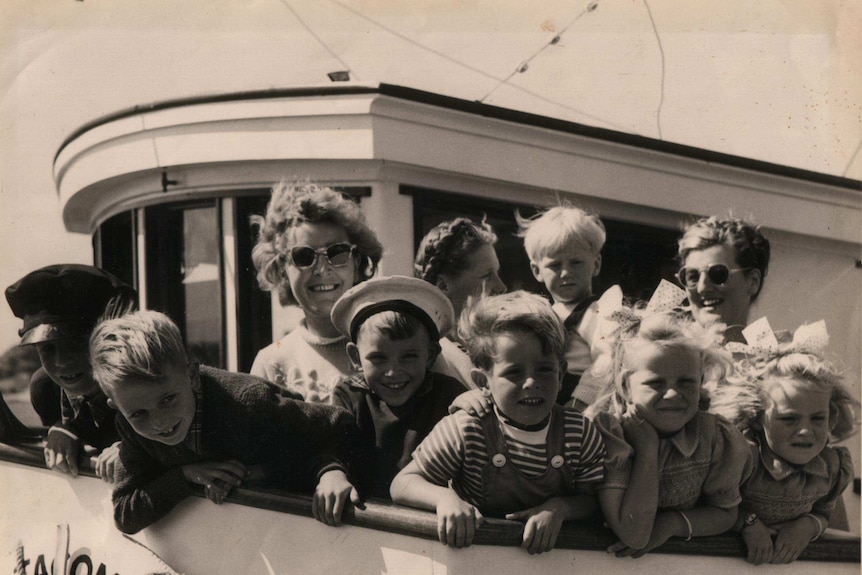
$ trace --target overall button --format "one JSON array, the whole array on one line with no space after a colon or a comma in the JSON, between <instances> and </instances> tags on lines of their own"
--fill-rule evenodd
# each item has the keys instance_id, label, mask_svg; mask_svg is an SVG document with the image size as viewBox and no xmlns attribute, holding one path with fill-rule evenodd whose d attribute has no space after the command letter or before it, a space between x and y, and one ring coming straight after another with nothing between
<instances>
[{"instance_id":1,"label":"overall button","mask_svg":"<svg viewBox=\"0 0 862 575\"><path fill-rule=\"evenodd\" d=\"M564 457L561 455L555 455L551 460L551 465L553 468L558 469L562 467L564 463Z\"/></svg>"},{"instance_id":2,"label":"overall button","mask_svg":"<svg viewBox=\"0 0 862 575\"><path fill-rule=\"evenodd\" d=\"M503 467L506 463L506 456L501 453L497 453L492 458L492 462L495 467Z\"/></svg>"}]
</instances>

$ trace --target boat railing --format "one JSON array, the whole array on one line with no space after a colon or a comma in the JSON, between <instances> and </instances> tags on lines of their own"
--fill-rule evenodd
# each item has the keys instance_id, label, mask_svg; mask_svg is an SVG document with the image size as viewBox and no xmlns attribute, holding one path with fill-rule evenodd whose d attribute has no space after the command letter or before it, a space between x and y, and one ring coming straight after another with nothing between
<instances>
[{"instance_id":1,"label":"boat railing","mask_svg":"<svg viewBox=\"0 0 862 575\"><path fill-rule=\"evenodd\" d=\"M345 523L367 528L433 540L437 539L437 516L430 512L400 506L381 499L372 499L365 502L365 509L348 510L344 518ZM233 490L226 500L231 503L308 517L312 517L312 496L274 489L250 488L241 487ZM858 536L834 530L827 530L823 537L811 543L798 559L827 562L860 562L860 540ZM687 542L679 539L672 539L653 552L692 555L742 557L744 553L743 543L736 533L697 538ZM556 548L602 551L617 540L611 530L604 526L572 522L565 524L557 540ZM521 544L523 524L507 520L487 518L477 531L473 543L479 545L517 546ZM45 468L42 443L33 441L13 443L0 443L0 459L22 465ZM80 466L79 475L96 478L92 458ZM205 497L201 488L194 494L199 497Z\"/></svg>"}]
</instances>

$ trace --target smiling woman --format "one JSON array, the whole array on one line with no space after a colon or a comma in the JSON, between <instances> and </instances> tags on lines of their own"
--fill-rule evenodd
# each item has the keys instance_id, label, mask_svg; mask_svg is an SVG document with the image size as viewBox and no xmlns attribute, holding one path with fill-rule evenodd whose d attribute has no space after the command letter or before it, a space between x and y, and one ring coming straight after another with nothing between
<instances>
[{"instance_id":1,"label":"smiling woman","mask_svg":"<svg viewBox=\"0 0 862 575\"><path fill-rule=\"evenodd\" d=\"M261 350L255 359L251 372L300 395L307 401L328 403L335 384L342 376L355 373L346 353L346 339L331 322L330 313L338 298L354 285L371 277L382 255L382 247L374 233L367 225L357 205L332 189L311 184L288 185L283 182L274 188L265 217L255 216L252 221L260 226L260 236L252 254L261 287L265 290L276 291L282 304L297 303L305 315L301 324L286 336Z\"/></svg>"},{"instance_id":2,"label":"smiling woman","mask_svg":"<svg viewBox=\"0 0 862 575\"><path fill-rule=\"evenodd\" d=\"M745 342L741 332L748 324L749 308L761 292L768 269L770 254L770 243L756 227L742 220L721 218L712 216L700 220L687 227L679 241L679 257L682 264L678 278L687 291L692 312L697 322L703 325L718 322L726 324L725 337L727 341Z\"/></svg>"}]
</instances>

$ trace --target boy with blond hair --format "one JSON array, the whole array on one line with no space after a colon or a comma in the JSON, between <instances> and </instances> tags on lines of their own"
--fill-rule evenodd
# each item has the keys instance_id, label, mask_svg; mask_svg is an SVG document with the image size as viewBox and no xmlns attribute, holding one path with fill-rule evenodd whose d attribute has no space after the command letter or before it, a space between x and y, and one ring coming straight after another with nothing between
<instances>
[{"instance_id":1,"label":"boy with blond hair","mask_svg":"<svg viewBox=\"0 0 862 575\"><path fill-rule=\"evenodd\" d=\"M314 502L314 513L325 513L334 493L342 493L347 480L347 459L356 430L348 413L330 406L306 403L285 397L275 385L247 374L231 373L198 364L187 357L180 332L172 320L160 312L142 311L99 323L90 338L90 351L93 375L108 398L108 405L119 411L118 427L122 441L113 500L115 521L121 532L134 533L167 515L176 504L194 492L193 485L203 486L206 497L220 504L232 489L247 480L257 479L282 488L311 490L318 484Z\"/></svg>"},{"instance_id":2,"label":"boy with blond hair","mask_svg":"<svg viewBox=\"0 0 862 575\"><path fill-rule=\"evenodd\" d=\"M545 285L553 300L553 309L564 324L568 340L565 357L568 367L557 402L564 404L574 400L574 405L582 409L594 401L597 391L588 385L577 388L579 382L599 352L597 330L600 320L597 302L592 290L592 280L600 274L602 259L601 253L606 237L605 227L598 216L573 206L564 205L551 208L530 219L516 215L534 278Z\"/></svg>"}]
</instances>

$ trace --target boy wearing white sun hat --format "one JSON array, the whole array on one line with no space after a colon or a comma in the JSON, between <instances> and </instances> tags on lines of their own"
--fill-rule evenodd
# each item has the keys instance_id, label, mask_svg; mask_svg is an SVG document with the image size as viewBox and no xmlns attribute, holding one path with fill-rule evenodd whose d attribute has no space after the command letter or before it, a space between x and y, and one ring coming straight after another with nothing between
<instances>
[{"instance_id":1,"label":"boy wearing white sun hat","mask_svg":"<svg viewBox=\"0 0 862 575\"><path fill-rule=\"evenodd\" d=\"M338 383L333 392L333 404L347 410L354 415L363 440L370 450L367 480L373 494L388 497L390 480L410 461L413 450L441 418L447 415L450 402L466 388L455 378L429 371L440 351L439 341L454 325L454 312L449 299L436 287L420 279L398 276L368 280L350 289L333 306L331 318L338 330L349 338L346 352L359 373Z\"/></svg>"}]
</instances>

